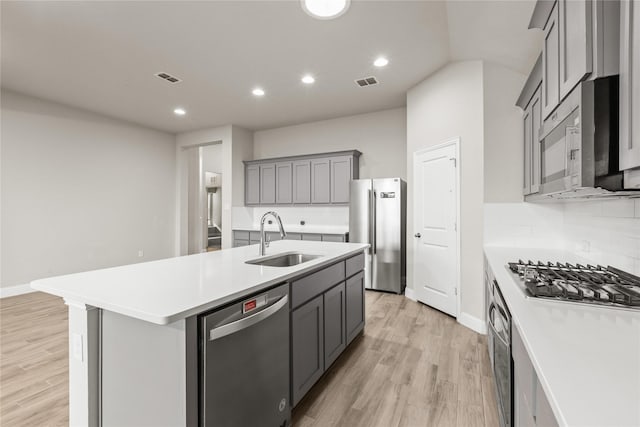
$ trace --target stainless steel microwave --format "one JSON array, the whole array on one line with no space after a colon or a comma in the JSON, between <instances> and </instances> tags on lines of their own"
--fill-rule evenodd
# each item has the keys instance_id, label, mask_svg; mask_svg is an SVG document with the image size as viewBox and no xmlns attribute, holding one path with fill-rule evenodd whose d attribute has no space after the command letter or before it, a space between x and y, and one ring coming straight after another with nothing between
<instances>
[{"instance_id":1,"label":"stainless steel microwave","mask_svg":"<svg viewBox=\"0 0 640 427\"><path fill-rule=\"evenodd\" d=\"M536 197L563 198L633 194L638 195L637 191L624 189L624 173L619 171L619 137L619 107L618 98L619 90L618 75L581 82L543 123L540 133L541 184L539 193Z\"/></svg>"}]
</instances>

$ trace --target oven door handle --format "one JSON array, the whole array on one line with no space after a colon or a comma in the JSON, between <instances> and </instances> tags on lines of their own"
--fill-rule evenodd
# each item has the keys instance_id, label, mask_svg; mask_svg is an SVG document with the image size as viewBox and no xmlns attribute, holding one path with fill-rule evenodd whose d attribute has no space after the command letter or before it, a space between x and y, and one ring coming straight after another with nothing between
<instances>
[{"instance_id":1,"label":"oven door handle","mask_svg":"<svg viewBox=\"0 0 640 427\"><path fill-rule=\"evenodd\" d=\"M507 347L510 348L510 343L508 343L506 339L496 330L494 324L491 322L489 322L489 325L493 336L499 339L499 341Z\"/></svg>"}]
</instances>

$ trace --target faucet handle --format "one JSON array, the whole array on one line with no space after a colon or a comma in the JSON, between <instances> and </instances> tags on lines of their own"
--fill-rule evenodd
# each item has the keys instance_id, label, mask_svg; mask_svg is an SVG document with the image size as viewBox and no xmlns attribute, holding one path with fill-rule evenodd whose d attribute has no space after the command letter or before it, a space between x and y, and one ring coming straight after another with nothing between
<instances>
[{"instance_id":1,"label":"faucet handle","mask_svg":"<svg viewBox=\"0 0 640 427\"><path fill-rule=\"evenodd\" d=\"M265 247L269 247L270 243L270 237L268 234L265 238Z\"/></svg>"}]
</instances>

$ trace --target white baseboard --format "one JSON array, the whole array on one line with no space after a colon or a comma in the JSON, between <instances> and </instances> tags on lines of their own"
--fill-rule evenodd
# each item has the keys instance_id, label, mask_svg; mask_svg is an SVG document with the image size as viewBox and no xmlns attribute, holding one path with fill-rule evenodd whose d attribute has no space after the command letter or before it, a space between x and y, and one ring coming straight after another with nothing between
<instances>
[{"instance_id":1,"label":"white baseboard","mask_svg":"<svg viewBox=\"0 0 640 427\"><path fill-rule=\"evenodd\" d=\"M14 296L28 293L37 291L28 284L23 285L19 285L7 287L0 287L0 298L2 298Z\"/></svg>"},{"instance_id":2,"label":"white baseboard","mask_svg":"<svg viewBox=\"0 0 640 427\"><path fill-rule=\"evenodd\" d=\"M415 297L415 293L413 289L408 287L405 287L405 297L413 301L417 301L417 298Z\"/></svg>"},{"instance_id":3,"label":"white baseboard","mask_svg":"<svg viewBox=\"0 0 640 427\"><path fill-rule=\"evenodd\" d=\"M478 333L483 334L487 334L487 327L486 322L482 320L467 313L460 313L457 319L458 323L462 324L462 325L471 329Z\"/></svg>"}]
</instances>

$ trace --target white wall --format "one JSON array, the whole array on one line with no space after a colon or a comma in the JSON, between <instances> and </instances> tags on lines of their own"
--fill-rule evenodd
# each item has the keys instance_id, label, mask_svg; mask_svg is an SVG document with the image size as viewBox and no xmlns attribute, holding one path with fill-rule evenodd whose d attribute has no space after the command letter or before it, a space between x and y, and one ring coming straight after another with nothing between
<instances>
[{"instance_id":1,"label":"white wall","mask_svg":"<svg viewBox=\"0 0 640 427\"><path fill-rule=\"evenodd\" d=\"M360 178L400 177L406 180L406 108L399 108L377 112L357 115L254 132L254 155L255 159L357 149L363 153L360 159Z\"/></svg>"},{"instance_id":2,"label":"white wall","mask_svg":"<svg viewBox=\"0 0 640 427\"><path fill-rule=\"evenodd\" d=\"M413 287L414 228L413 219L413 152L442 143L453 138L460 138L460 156L459 163L461 170L460 195L461 199L461 220L459 228L461 239L460 257L461 263L461 279L460 288L461 302L460 313L469 315L479 319L483 319L483 260L482 255L483 201L483 66L481 61L463 61L449 64L407 92L407 167L408 187L407 244L407 265L408 287Z\"/></svg>"},{"instance_id":3,"label":"white wall","mask_svg":"<svg viewBox=\"0 0 640 427\"><path fill-rule=\"evenodd\" d=\"M2 95L1 224L1 287L25 284L39 278L174 256L175 174L175 136L73 108L3 90ZM144 251L144 257L138 257L139 249Z\"/></svg>"},{"instance_id":4,"label":"white wall","mask_svg":"<svg viewBox=\"0 0 640 427\"><path fill-rule=\"evenodd\" d=\"M492 63L483 62L483 76L484 146L484 202L512 202L522 201L523 151L523 114L521 109L515 105L517 99L526 80L526 76Z\"/></svg>"}]
</instances>

